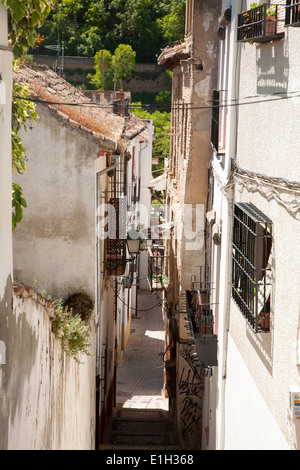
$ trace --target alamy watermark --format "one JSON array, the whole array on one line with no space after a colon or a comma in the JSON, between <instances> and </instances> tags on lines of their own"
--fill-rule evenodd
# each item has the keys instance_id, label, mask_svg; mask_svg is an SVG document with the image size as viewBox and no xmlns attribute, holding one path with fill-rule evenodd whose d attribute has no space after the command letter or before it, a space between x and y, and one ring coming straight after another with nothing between
<instances>
[{"instance_id":1,"label":"alamy watermark","mask_svg":"<svg viewBox=\"0 0 300 470\"><path fill-rule=\"evenodd\" d=\"M123 198L117 199L115 204L108 203L100 204L97 210L97 237L102 240L109 239L118 239L137 238L157 240L175 239L179 239L184 241L186 250L198 250L203 248L204 244L205 222L205 207L201 204L194 205L190 204L180 205L181 204L159 206L153 203L149 210L145 205L138 203L129 206L127 198Z\"/></svg>"}]
</instances>

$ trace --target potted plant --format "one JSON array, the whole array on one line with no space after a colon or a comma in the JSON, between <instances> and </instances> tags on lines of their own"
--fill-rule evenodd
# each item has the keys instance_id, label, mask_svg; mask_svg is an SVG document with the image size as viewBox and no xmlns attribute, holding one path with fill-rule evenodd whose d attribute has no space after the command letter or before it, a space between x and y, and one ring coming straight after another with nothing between
<instances>
[{"instance_id":1,"label":"potted plant","mask_svg":"<svg viewBox=\"0 0 300 470\"><path fill-rule=\"evenodd\" d=\"M272 35L271 36L278 34L277 33L277 20L276 16L277 10L275 6L272 6L266 10L266 21L265 32L266 36Z\"/></svg>"}]
</instances>

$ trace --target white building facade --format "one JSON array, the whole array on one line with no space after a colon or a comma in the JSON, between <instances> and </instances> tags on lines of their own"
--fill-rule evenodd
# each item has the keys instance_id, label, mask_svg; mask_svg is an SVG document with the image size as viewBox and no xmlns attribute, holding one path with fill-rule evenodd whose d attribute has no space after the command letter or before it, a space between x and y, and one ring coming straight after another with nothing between
<instances>
[{"instance_id":1,"label":"white building facade","mask_svg":"<svg viewBox=\"0 0 300 470\"><path fill-rule=\"evenodd\" d=\"M298 152L299 142L299 53L300 30L294 26L300 22L298 2L274 2L275 17L267 17L270 4L251 9L251 2L223 1L220 22L220 47L218 88L214 95L213 127L212 138L214 153L211 163L210 208L221 231L221 243L211 245L211 269L215 295L214 315L218 341L218 365L207 380L206 395L207 412L205 426L209 427L209 437L202 441L202 448L224 450L286 450L299 448L299 419L295 413L300 403L299 352L299 283L300 275L299 252L300 229L299 220L300 177ZM286 417L294 412L294 420ZM291 390L296 391L296 395L290 395Z\"/></svg>"},{"instance_id":2,"label":"white building facade","mask_svg":"<svg viewBox=\"0 0 300 470\"><path fill-rule=\"evenodd\" d=\"M0 139L1 143L0 150L0 195L1 205L0 228L0 257L1 261L0 274L0 312L3 316L11 310L12 282L12 237L11 233L12 229L12 203L11 199L12 183L11 141L11 105L12 83L12 51L8 48L7 11L3 5L0 5ZM5 365L6 359L6 338L0 336L0 387L2 378L2 369Z\"/></svg>"}]
</instances>

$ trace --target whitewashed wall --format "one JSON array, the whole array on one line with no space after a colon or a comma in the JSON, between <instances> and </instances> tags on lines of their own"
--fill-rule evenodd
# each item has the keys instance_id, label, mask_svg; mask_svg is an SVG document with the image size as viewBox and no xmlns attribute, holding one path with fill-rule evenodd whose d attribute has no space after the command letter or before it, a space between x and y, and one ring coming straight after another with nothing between
<instances>
[{"instance_id":1,"label":"whitewashed wall","mask_svg":"<svg viewBox=\"0 0 300 470\"><path fill-rule=\"evenodd\" d=\"M31 287L36 279L39 284L39 289L44 289L54 298L61 298L65 300L72 294L78 292L86 292L90 297L95 298L95 245L95 172L94 167L100 145L93 137L78 129L72 127L42 106L38 106L37 111L39 119L33 129L22 133L27 160L27 172L14 178L23 187L23 194L27 204L22 222L16 228L13 239L14 265L14 277Z\"/></svg>"},{"instance_id":2,"label":"whitewashed wall","mask_svg":"<svg viewBox=\"0 0 300 470\"><path fill-rule=\"evenodd\" d=\"M62 352L60 341L55 338L52 332L53 311L49 303L31 289L25 290L18 288L13 299L14 304L13 313L7 317L6 324L2 329L9 338L9 344L6 365L2 368L0 378L1 392L0 415L1 419L0 436L0 448L4 450L95 450L95 403L94 352L91 348L92 357L80 355L82 364L78 364L71 358Z\"/></svg>"}]
</instances>

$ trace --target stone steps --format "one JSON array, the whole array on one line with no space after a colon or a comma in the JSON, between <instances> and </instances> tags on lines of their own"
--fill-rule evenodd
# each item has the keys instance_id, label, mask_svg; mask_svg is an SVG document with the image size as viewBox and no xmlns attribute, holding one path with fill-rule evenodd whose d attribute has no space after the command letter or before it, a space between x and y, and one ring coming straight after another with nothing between
<instances>
[{"instance_id":1,"label":"stone steps","mask_svg":"<svg viewBox=\"0 0 300 470\"><path fill-rule=\"evenodd\" d=\"M179 450L176 441L173 422L170 418L169 412L162 410L132 409L116 408L111 418L108 420L104 435L103 443L98 450L109 450L113 449L126 450Z\"/></svg>"}]
</instances>

